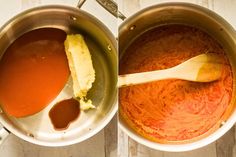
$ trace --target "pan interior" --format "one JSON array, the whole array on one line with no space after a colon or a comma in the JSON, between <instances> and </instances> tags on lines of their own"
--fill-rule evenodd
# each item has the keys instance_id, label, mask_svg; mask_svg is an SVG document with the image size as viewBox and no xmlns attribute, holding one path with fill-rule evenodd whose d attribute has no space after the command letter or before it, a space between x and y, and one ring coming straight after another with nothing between
<instances>
[{"instance_id":1,"label":"pan interior","mask_svg":"<svg viewBox=\"0 0 236 157\"><path fill-rule=\"evenodd\" d=\"M236 49L235 32L231 26L225 21L220 17L204 8L189 4L183 3L166 3L166 4L154 6L143 10L137 13L130 18L125 21L119 28L119 60L121 60L127 48L130 44L142 34L154 28L164 25L178 24L192 26L200 29L206 32L219 42L225 51L231 64L232 69L233 73L233 93L231 101L227 109L219 122L211 129L203 135L193 139L186 141L170 142L172 145L179 144L192 143L204 138L210 135L215 133L217 129L221 128L228 121L233 119L236 113L235 108L235 101L236 103L235 95L236 85L235 87L236 80L235 73L236 61L235 63L236 55L235 56ZM144 144L143 140L147 140L143 137L140 137L137 133L132 130L120 116L119 121L121 128L130 135L140 142ZM155 143L156 149L159 145Z\"/></svg>"},{"instance_id":2,"label":"pan interior","mask_svg":"<svg viewBox=\"0 0 236 157\"><path fill-rule=\"evenodd\" d=\"M55 28L63 30L68 34L74 34L79 33L83 35L90 51L96 75L95 81L87 96L97 108L86 111L81 111L80 116L77 120L70 124L68 129L61 131L54 130L48 115L49 110L58 102L65 99L73 97L72 80L70 76L67 82L63 89L60 93L47 107L37 114L23 118L17 118L11 117L2 112L0 119L1 123L8 129L15 134L31 142L42 145L52 146L67 145L79 142L91 136L104 127L107 122L111 119L115 112L116 108L116 85L117 75L116 46L112 36L103 25L91 16L84 12L70 7L55 6L53 7L49 7L39 8L20 14L3 27L0 36L1 45L0 46L1 57L8 46L17 38L25 33L35 29L44 28Z\"/></svg>"}]
</instances>

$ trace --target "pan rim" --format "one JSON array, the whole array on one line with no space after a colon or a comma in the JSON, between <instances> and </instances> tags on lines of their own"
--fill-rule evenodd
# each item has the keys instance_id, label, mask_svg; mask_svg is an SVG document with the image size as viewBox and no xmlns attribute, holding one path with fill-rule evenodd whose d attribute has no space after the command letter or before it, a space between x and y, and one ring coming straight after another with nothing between
<instances>
[{"instance_id":1,"label":"pan rim","mask_svg":"<svg viewBox=\"0 0 236 157\"><path fill-rule=\"evenodd\" d=\"M118 122L118 127L126 134L134 140L138 142L139 143L151 148L158 150L172 152L181 152L188 151L200 148L212 143L218 139L222 136L228 131L232 128L236 121L236 109L235 109L228 118L228 119L225 124L221 127L215 130L209 135L196 141L180 144L169 144L154 142L140 135L131 128L123 119L119 117ZM225 30L229 32L235 32L229 35L232 41L236 44L236 33L234 29L230 23L228 22L222 17L213 11L210 10L199 5L187 2L165 2L159 4L153 5L140 10L126 19L125 20L119 27L119 35L124 33L127 28L127 24L128 25L132 26L135 20L137 20L139 15L143 14L151 10L155 9L160 11L161 10L172 7L173 9L176 7L180 7L188 10L191 9L198 12L202 14L207 14L210 18L224 26ZM234 84L233 87L235 86Z\"/></svg>"},{"instance_id":2,"label":"pan rim","mask_svg":"<svg viewBox=\"0 0 236 157\"><path fill-rule=\"evenodd\" d=\"M100 121L101 124L96 126L92 131L87 133L83 136L76 138L72 140L68 140L62 141L64 140L53 142L55 141L48 141L39 140L30 136L27 135L15 128L9 123L0 115L0 122L3 126L5 128L11 132L13 134L19 137L24 140L37 145L53 147L64 146L73 145L71 144L79 143L88 139L96 134L100 131L109 123L116 113L118 109L117 96L117 91L114 91L114 95L112 99L113 105L111 102L111 106L106 116L102 119ZM85 11L75 7L64 5L42 5L40 6L31 8L19 13L11 18L4 24L0 27L0 39L4 33L10 28L12 23L16 21L20 21L24 16L36 11L42 11L50 9L54 9L58 11L61 10L68 10L72 12L76 12L78 14L82 14L87 17L89 21L93 22L96 26L98 26L101 31L104 32L114 48L114 52L113 50L114 55L117 55L117 43L114 36L108 28L99 20L94 16Z\"/></svg>"}]
</instances>

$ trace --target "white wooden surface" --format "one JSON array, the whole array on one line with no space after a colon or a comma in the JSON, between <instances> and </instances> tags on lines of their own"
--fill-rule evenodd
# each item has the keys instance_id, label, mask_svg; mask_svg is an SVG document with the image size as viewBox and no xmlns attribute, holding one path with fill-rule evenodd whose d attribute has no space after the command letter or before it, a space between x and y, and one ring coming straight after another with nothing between
<instances>
[{"instance_id":1,"label":"white wooden surface","mask_svg":"<svg viewBox=\"0 0 236 157\"><path fill-rule=\"evenodd\" d=\"M119 142L118 143L119 147L118 148L118 156L121 157L236 157L236 134L235 130L236 126L234 126L230 131L217 141L205 147L192 151L180 153L174 153L158 151L148 148L138 143L131 139L124 133L119 129L118 130L119 134L118 135ZM175 0L119 0L119 9L126 17L130 16L141 9L142 9L151 5L166 2L188 2L204 6L216 12L224 18L236 29L236 0L179 0L181 1Z\"/></svg>"},{"instance_id":2,"label":"white wooden surface","mask_svg":"<svg viewBox=\"0 0 236 157\"><path fill-rule=\"evenodd\" d=\"M44 147L32 144L22 140L15 136L11 134L1 146L0 144L0 157L117 157L117 128L116 117L114 117L107 127L91 138L81 143L65 147L60 147L54 148ZM52 4L59 4L63 5L76 6L79 0L0 0L0 27L8 20L17 14L22 11L36 6ZM116 19L101 7L93 0L87 0L87 2L83 5L82 9L88 12L96 17L106 25L112 32L115 36L117 33L117 26Z\"/></svg>"}]
</instances>

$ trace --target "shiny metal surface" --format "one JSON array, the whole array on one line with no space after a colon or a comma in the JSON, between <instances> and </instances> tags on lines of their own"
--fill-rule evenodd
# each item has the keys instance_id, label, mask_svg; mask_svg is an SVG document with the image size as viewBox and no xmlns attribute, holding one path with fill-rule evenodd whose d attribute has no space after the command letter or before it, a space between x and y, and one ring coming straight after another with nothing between
<instances>
[{"instance_id":1,"label":"shiny metal surface","mask_svg":"<svg viewBox=\"0 0 236 157\"><path fill-rule=\"evenodd\" d=\"M55 100L54 100L42 111L32 116L21 118L15 118L9 116L3 112L0 113L0 123L12 133L25 140L37 144L47 146L64 146L80 142L92 136L98 132L110 121L117 111L117 91L116 87L117 77L117 54L116 56L117 46L115 38L107 28L93 16L81 10L71 7L55 5L45 6L32 9L24 12L16 16L3 26L0 30L0 58L1 58L8 46L16 39L25 33L32 30L40 28L58 28L63 30L69 34L74 33L80 33L84 36L90 50L96 74L96 79L91 90L88 94L88 98L92 99L93 103L96 107L96 109L84 112L82 111L79 119L72 123L69 128L63 131L55 131L49 119L48 112L55 103L63 99L72 97L72 80L70 77L64 88Z\"/></svg>"},{"instance_id":2,"label":"shiny metal surface","mask_svg":"<svg viewBox=\"0 0 236 157\"><path fill-rule=\"evenodd\" d=\"M191 25L192 26L197 27L207 32L221 44L225 50L230 61L233 71L234 81L233 94L231 102L227 110L222 117L222 118L213 128L203 135L188 141L178 141L180 142L162 144L150 141L139 135L134 131L119 117L119 124L120 128L132 138L138 142L149 147L160 150L178 152L191 150L199 148L213 142L219 138L225 133L234 125L236 121L235 99L236 89L235 85L236 81L235 73L236 75L236 33L232 26L228 23L221 17L215 13L207 9L200 6L188 3L163 3L163 4L152 6L140 11L124 21L119 28L119 59L121 60L124 53L126 49L129 45L133 41L141 34L153 28L161 25L174 24L178 23L179 24Z\"/></svg>"},{"instance_id":3,"label":"shiny metal surface","mask_svg":"<svg viewBox=\"0 0 236 157\"><path fill-rule=\"evenodd\" d=\"M123 20L126 18L118 9L118 7L116 3L117 2L115 2L112 0L96 0L100 5L108 11L114 16L118 18L118 17Z\"/></svg>"},{"instance_id":4,"label":"shiny metal surface","mask_svg":"<svg viewBox=\"0 0 236 157\"><path fill-rule=\"evenodd\" d=\"M1 126L0 131L0 145L3 143L10 133L7 129Z\"/></svg>"}]
</instances>

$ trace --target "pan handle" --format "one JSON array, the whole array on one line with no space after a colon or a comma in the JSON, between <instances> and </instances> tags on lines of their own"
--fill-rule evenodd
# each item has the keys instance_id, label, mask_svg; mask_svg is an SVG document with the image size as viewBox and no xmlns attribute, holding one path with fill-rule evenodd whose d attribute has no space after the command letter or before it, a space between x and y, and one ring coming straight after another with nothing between
<instances>
[{"instance_id":1,"label":"pan handle","mask_svg":"<svg viewBox=\"0 0 236 157\"><path fill-rule=\"evenodd\" d=\"M112 0L96 0L99 4L114 16L123 20L127 19L126 18L118 9L118 7L116 3Z\"/></svg>"},{"instance_id":2,"label":"pan handle","mask_svg":"<svg viewBox=\"0 0 236 157\"><path fill-rule=\"evenodd\" d=\"M10 133L6 128L2 127L0 130L0 146L8 136Z\"/></svg>"},{"instance_id":3,"label":"pan handle","mask_svg":"<svg viewBox=\"0 0 236 157\"><path fill-rule=\"evenodd\" d=\"M99 4L114 16L123 20L127 19L126 18L119 10L118 12L118 7L116 3L117 2L115 2L112 0L96 0ZM84 4L86 0L79 0L78 4L77 5L78 8L81 8L83 4Z\"/></svg>"},{"instance_id":4,"label":"pan handle","mask_svg":"<svg viewBox=\"0 0 236 157\"><path fill-rule=\"evenodd\" d=\"M77 5L78 8L81 8L83 4L84 4L86 0L79 0L78 4Z\"/></svg>"}]
</instances>

